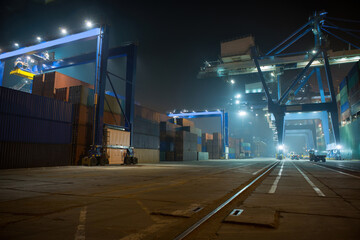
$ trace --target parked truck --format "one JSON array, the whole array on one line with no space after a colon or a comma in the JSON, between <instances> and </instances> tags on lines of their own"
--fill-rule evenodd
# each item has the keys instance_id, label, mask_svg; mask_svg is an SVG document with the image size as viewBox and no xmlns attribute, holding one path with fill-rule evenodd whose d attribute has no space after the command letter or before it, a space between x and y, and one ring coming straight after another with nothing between
<instances>
[{"instance_id":1,"label":"parked truck","mask_svg":"<svg viewBox=\"0 0 360 240\"><path fill-rule=\"evenodd\" d=\"M309 157L310 161L319 162L319 161L326 162L326 155L327 157L326 153L315 151L317 150L310 150L309 153Z\"/></svg>"}]
</instances>

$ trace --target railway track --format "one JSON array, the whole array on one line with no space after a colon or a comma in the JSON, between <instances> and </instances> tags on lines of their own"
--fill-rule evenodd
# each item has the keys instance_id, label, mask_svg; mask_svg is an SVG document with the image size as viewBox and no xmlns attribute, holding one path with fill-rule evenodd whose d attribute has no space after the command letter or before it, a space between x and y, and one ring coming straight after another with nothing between
<instances>
[{"instance_id":1,"label":"railway track","mask_svg":"<svg viewBox=\"0 0 360 240\"><path fill-rule=\"evenodd\" d=\"M230 193L228 194L218 201L210 206L204 208L200 210L186 221L180 225L170 229L164 233L160 239L171 239L177 240L188 239L200 239L204 237L204 239L209 239L209 236L215 234L218 226L221 225L222 221L229 213L232 215L240 215L243 210L235 208L242 202L252 193L280 162L281 161L275 161L256 172L254 176L246 182Z\"/></svg>"}]
</instances>

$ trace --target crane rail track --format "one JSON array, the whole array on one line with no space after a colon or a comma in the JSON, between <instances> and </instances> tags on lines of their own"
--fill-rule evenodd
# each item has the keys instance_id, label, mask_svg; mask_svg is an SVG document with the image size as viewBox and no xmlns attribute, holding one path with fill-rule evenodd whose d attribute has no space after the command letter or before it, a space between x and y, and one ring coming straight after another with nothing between
<instances>
[{"instance_id":1,"label":"crane rail track","mask_svg":"<svg viewBox=\"0 0 360 240\"><path fill-rule=\"evenodd\" d=\"M224 207L228 205L229 203L243 195L245 192L249 192L250 188L258 184L260 184L267 174L268 174L278 165L280 161L276 161L276 162L272 164L265 169L252 179L247 184L234 194L209 213L203 217L180 234L175 237L174 240L180 240L184 239L190 235L193 232L219 212L224 209Z\"/></svg>"}]
</instances>

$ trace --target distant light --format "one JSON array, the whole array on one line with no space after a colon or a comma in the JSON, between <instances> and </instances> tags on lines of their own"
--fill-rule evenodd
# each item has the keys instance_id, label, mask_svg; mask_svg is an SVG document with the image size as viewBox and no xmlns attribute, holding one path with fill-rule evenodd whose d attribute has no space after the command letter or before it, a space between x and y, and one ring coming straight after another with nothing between
<instances>
[{"instance_id":1,"label":"distant light","mask_svg":"<svg viewBox=\"0 0 360 240\"><path fill-rule=\"evenodd\" d=\"M284 150L285 146L284 148L284 145L279 145L277 146L278 150Z\"/></svg>"},{"instance_id":2,"label":"distant light","mask_svg":"<svg viewBox=\"0 0 360 240\"><path fill-rule=\"evenodd\" d=\"M241 101L237 100L236 99L235 104L240 104L240 102Z\"/></svg>"},{"instance_id":3,"label":"distant light","mask_svg":"<svg viewBox=\"0 0 360 240\"><path fill-rule=\"evenodd\" d=\"M19 44L18 43L14 43L15 48L16 47L19 47Z\"/></svg>"},{"instance_id":4,"label":"distant light","mask_svg":"<svg viewBox=\"0 0 360 240\"><path fill-rule=\"evenodd\" d=\"M340 150L341 148L342 150L342 146L340 145L336 145L336 149Z\"/></svg>"},{"instance_id":5,"label":"distant light","mask_svg":"<svg viewBox=\"0 0 360 240\"><path fill-rule=\"evenodd\" d=\"M241 94L236 94L235 97L237 99L241 98Z\"/></svg>"},{"instance_id":6,"label":"distant light","mask_svg":"<svg viewBox=\"0 0 360 240\"><path fill-rule=\"evenodd\" d=\"M231 79L230 82L231 84L235 84L235 80Z\"/></svg>"},{"instance_id":7,"label":"distant light","mask_svg":"<svg viewBox=\"0 0 360 240\"><path fill-rule=\"evenodd\" d=\"M258 115L256 112L255 116L257 117Z\"/></svg>"},{"instance_id":8,"label":"distant light","mask_svg":"<svg viewBox=\"0 0 360 240\"><path fill-rule=\"evenodd\" d=\"M42 41L42 38L39 36L37 36L36 39L39 43L40 42Z\"/></svg>"},{"instance_id":9,"label":"distant light","mask_svg":"<svg viewBox=\"0 0 360 240\"><path fill-rule=\"evenodd\" d=\"M312 50L312 53L315 54L317 53L317 50L313 49L315 50Z\"/></svg>"},{"instance_id":10,"label":"distant light","mask_svg":"<svg viewBox=\"0 0 360 240\"><path fill-rule=\"evenodd\" d=\"M93 27L93 23L89 20L85 20L85 26L88 28L92 28Z\"/></svg>"},{"instance_id":11,"label":"distant light","mask_svg":"<svg viewBox=\"0 0 360 240\"><path fill-rule=\"evenodd\" d=\"M247 114L247 112L245 111L240 111L238 112L239 116L246 116Z\"/></svg>"},{"instance_id":12,"label":"distant light","mask_svg":"<svg viewBox=\"0 0 360 240\"><path fill-rule=\"evenodd\" d=\"M66 35L68 33L66 28L60 28L60 30L61 34Z\"/></svg>"}]
</instances>

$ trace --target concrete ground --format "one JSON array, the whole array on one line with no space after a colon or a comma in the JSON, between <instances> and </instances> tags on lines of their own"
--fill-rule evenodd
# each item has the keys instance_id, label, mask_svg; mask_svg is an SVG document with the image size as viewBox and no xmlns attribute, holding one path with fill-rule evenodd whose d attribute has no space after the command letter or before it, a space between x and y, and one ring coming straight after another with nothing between
<instances>
[{"instance_id":1,"label":"concrete ground","mask_svg":"<svg viewBox=\"0 0 360 240\"><path fill-rule=\"evenodd\" d=\"M224 197L259 174L268 165L277 161L274 159L250 159L246 160L215 160L184 162L166 162L158 164L145 164L133 166L84 167L78 166L27 169L0 170L0 239L171 239L184 230L184 226L199 214L215 208L223 201ZM188 239L240 239L281 239L360 239L360 161L329 161L325 163L317 164L307 161L283 160L276 167L251 194L235 203L241 212L238 216L230 215L233 209L227 211L217 224L213 225L210 236L204 231ZM329 169L326 165L337 165L336 168Z\"/></svg>"}]
</instances>

